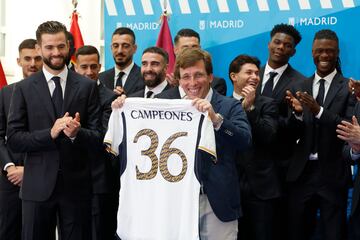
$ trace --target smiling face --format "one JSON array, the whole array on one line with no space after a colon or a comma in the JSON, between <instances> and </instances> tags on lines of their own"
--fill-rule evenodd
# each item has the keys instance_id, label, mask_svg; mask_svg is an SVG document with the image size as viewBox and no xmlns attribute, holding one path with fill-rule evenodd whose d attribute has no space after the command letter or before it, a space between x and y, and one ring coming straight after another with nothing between
<instances>
[{"instance_id":1,"label":"smiling face","mask_svg":"<svg viewBox=\"0 0 360 240\"><path fill-rule=\"evenodd\" d=\"M47 70L55 75L62 71L65 66L67 57L69 52L69 46L64 32L57 32L59 33L51 34L45 33L41 35L41 41L38 47L39 54L41 54L43 58L44 66Z\"/></svg>"},{"instance_id":2,"label":"smiling face","mask_svg":"<svg viewBox=\"0 0 360 240\"><path fill-rule=\"evenodd\" d=\"M89 78L93 80L98 80L99 73L101 66L101 64L99 64L99 60L97 54L89 54L85 55L78 55L76 60L75 69L76 72Z\"/></svg>"},{"instance_id":3,"label":"smiling face","mask_svg":"<svg viewBox=\"0 0 360 240\"><path fill-rule=\"evenodd\" d=\"M259 75L259 71L258 67L254 64L250 63L246 63L241 66L240 72L236 73L231 73L230 76L234 84L234 89L237 94L240 94L242 89L246 86L249 85L254 86L255 90L258 85L260 80Z\"/></svg>"},{"instance_id":4,"label":"smiling face","mask_svg":"<svg viewBox=\"0 0 360 240\"><path fill-rule=\"evenodd\" d=\"M182 87L186 94L187 98L191 99L200 98L204 99L207 95L209 91L211 82L212 82L213 76L212 74L207 74L204 61L198 61L192 66L185 68L179 68L180 78L179 83L181 87Z\"/></svg>"},{"instance_id":5,"label":"smiling face","mask_svg":"<svg viewBox=\"0 0 360 240\"><path fill-rule=\"evenodd\" d=\"M337 59L339 55L339 49L338 44L336 40L328 39L315 39L313 43L312 50L313 59L314 63L315 64L317 69L317 73L320 77L324 77L333 72L336 67L337 61Z\"/></svg>"},{"instance_id":6,"label":"smiling face","mask_svg":"<svg viewBox=\"0 0 360 240\"><path fill-rule=\"evenodd\" d=\"M270 66L274 69L276 69L288 63L289 59L294 55L296 51L295 49L295 45L293 37L284 33L279 32L274 35L271 40L268 44L269 56L268 62Z\"/></svg>"},{"instance_id":7,"label":"smiling face","mask_svg":"<svg viewBox=\"0 0 360 240\"><path fill-rule=\"evenodd\" d=\"M128 34L116 34L112 36L112 38L111 49L115 63L121 70L125 68L131 64L134 55L136 51L137 47L132 36Z\"/></svg>"},{"instance_id":8,"label":"smiling face","mask_svg":"<svg viewBox=\"0 0 360 240\"><path fill-rule=\"evenodd\" d=\"M43 62L41 57L36 49L26 48L24 48L20 50L19 54L19 58L17 58L17 61L18 65L22 68L23 76L24 78L28 77L33 74L40 70L42 67Z\"/></svg>"},{"instance_id":9,"label":"smiling face","mask_svg":"<svg viewBox=\"0 0 360 240\"><path fill-rule=\"evenodd\" d=\"M153 88L157 86L165 80L167 65L164 58L160 54L149 52L145 52L142 57L141 72L145 85L151 88Z\"/></svg>"}]
</instances>

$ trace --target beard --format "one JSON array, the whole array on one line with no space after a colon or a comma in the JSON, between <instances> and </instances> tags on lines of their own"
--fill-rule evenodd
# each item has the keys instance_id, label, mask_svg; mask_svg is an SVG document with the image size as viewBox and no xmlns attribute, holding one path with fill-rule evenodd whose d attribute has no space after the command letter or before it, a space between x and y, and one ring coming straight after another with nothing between
<instances>
[{"instance_id":1,"label":"beard","mask_svg":"<svg viewBox=\"0 0 360 240\"><path fill-rule=\"evenodd\" d=\"M141 76L143 76L144 84L148 87L153 88L157 86L163 81L163 77L161 73L150 72L146 72ZM152 75L156 77L150 80L145 80L144 76L147 75Z\"/></svg>"},{"instance_id":2,"label":"beard","mask_svg":"<svg viewBox=\"0 0 360 240\"><path fill-rule=\"evenodd\" d=\"M127 66L132 60L132 56L126 57L122 54L120 54L116 56L115 55L114 60L117 66L120 66L118 67L123 68ZM123 57L123 60L117 60L116 57L118 56Z\"/></svg>"},{"instance_id":3,"label":"beard","mask_svg":"<svg viewBox=\"0 0 360 240\"><path fill-rule=\"evenodd\" d=\"M50 68L54 70L62 70L64 67L66 63L66 61L64 60L66 60L64 56L61 56L62 60L63 60L61 64L55 65L51 63L51 61L53 57L47 58L43 57L43 62Z\"/></svg>"}]
</instances>

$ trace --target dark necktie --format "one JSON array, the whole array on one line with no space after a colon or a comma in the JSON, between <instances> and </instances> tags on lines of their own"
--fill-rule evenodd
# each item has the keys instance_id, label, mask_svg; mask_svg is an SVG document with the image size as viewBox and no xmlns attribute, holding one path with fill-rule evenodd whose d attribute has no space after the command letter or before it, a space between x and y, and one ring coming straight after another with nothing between
<instances>
[{"instance_id":1,"label":"dark necktie","mask_svg":"<svg viewBox=\"0 0 360 240\"><path fill-rule=\"evenodd\" d=\"M324 85L325 81L324 79L320 79L319 81L320 83L317 97L316 98L317 103L321 106L323 105L324 98L325 92L325 87Z\"/></svg>"},{"instance_id":2,"label":"dark necktie","mask_svg":"<svg viewBox=\"0 0 360 240\"><path fill-rule=\"evenodd\" d=\"M263 96L272 97L273 88L274 82L274 77L279 73L275 72L270 72L269 74L270 76L264 87L262 94Z\"/></svg>"},{"instance_id":3,"label":"dark necktie","mask_svg":"<svg viewBox=\"0 0 360 240\"><path fill-rule=\"evenodd\" d=\"M62 88L60 82L60 77L55 76L51 79L53 80L55 84L55 88L52 95L52 101L54 105L56 116L58 118L62 116L63 97L63 93Z\"/></svg>"},{"instance_id":4,"label":"dark necktie","mask_svg":"<svg viewBox=\"0 0 360 240\"><path fill-rule=\"evenodd\" d=\"M154 94L153 93L152 91L148 91L146 94L146 98L152 98L150 97Z\"/></svg>"},{"instance_id":5,"label":"dark necktie","mask_svg":"<svg viewBox=\"0 0 360 240\"><path fill-rule=\"evenodd\" d=\"M312 153L317 153L318 151L319 132L319 123L317 118L315 116L314 119L314 123L313 140L312 149ZM324 85L325 81L324 79L320 79L319 82L320 83L317 97L316 98L317 103L321 106L323 105L324 98L325 92L325 87Z\"/></svg>"},{"instance_id":6,"label":"dark necktie","mask_svg":"<svg viewBox=\"0 0 360 240\"><path fill-rule=\"evenodd\" d=\"M116 81L116 86L118 86L122 87L122 77L123 77L125 73L123 72L119 72L118 77Z\"/></svg>"}]
</instances>

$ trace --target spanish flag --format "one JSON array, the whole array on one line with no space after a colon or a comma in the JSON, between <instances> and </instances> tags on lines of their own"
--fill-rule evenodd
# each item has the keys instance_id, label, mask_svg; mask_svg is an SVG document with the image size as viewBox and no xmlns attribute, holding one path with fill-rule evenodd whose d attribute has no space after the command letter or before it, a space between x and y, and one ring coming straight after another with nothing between
<instances>
[{"instance_id":1,"label":"spanish flag","mask_svg":"<svg viewBox=\"0 0 360 240\"><path fill-rule=\"evenodd\" d=\"M5 86L7 85L7 83L4 71L2 67L1 60L0 62L0 89Z\"/></svg>"},{"instance_id":2,"label":"spanish flag","mask_svg":"<svg viewBox=\"0 0 360 240\"><path fill-rule=\"evenodd\" d=\"M82 36L78 23L78 14L75 9L72 14L71 23L70 32L73 36L74 41L74 45L75 51L81 47L84 46L84 42ZM76 61L74 53L71 58L71 61L73 65Z\"/></svg>"},{"instance_id":3,"label":"spanish flag","mask_svg":"<svg viewBox=\"0 0 360 240\"><path fill-rule=\"evenodd\" d=\"M169 59L169 63L167 71L167 73L172 73L174 72L175 58L174 50L170 29L168 23L168 19L166 13L164 13L161 17L162 24L161 27L160 31L156 44L156 46L162 48L168 53Z\"/></svg>"}]
</instances>

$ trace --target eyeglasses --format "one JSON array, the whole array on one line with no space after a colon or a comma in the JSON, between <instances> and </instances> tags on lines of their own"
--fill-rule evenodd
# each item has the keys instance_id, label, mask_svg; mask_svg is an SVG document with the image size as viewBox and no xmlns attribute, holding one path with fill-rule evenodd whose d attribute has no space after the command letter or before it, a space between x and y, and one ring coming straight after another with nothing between
<instances>
[{"instance_id":1,"label":"eyeglasses","mask_svg":"<svg viewBox=\"0 0 360 240\"><path fill-rule=\"evenodd\" d=\"M185 81L190 81L192 79L196 80L194 81L203 80L205 77L206 79L207 74L200 72L198 72L193 75L189 74L185 74L179 78L182 80Z\"/></svg>"}]
</instances>

